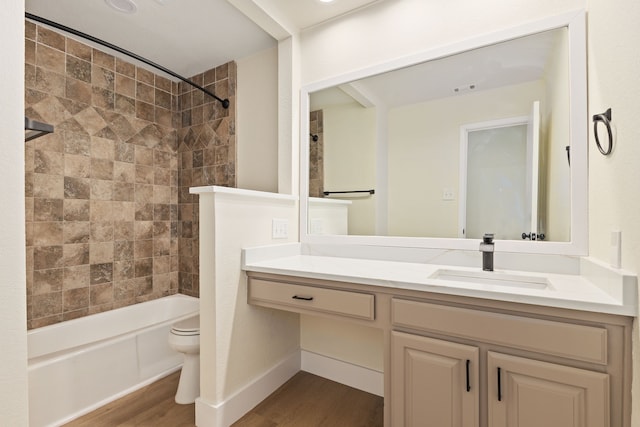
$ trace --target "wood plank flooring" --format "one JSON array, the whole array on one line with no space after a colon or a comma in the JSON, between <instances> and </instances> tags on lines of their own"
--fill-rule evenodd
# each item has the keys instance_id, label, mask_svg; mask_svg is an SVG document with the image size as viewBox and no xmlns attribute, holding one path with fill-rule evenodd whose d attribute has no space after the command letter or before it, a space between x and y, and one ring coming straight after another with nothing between
<instances>
[{"instance_id":1,"label":"wood plank flooring","mask_svg":"<svg viewBox=\"0 0 640 427\"><path fill-rule=\"evenodd\" d=\"M351 427L381 427L383 423L383 398L301 371L232 426L237 427Z\"/></svg>"},{"instance_id":2,"label":"wood plank flooring","mask_svg":"<svg viewBox=\"0 0 640 427\"><path fill-rule=\"evenodd\" d=\"M179 379L180 370L158 381L108 404L65 425L71 427L123 427L144 426L167 427L195 427L195 404L181 405L175 403L174 398Z\"/></svg>"},{"instance_id":3,"label":"wood plank flooring","mask_svg":"<svg viewBox=\"0 0 640 427\"><path fill-rule=\"evenodd\" d=\"M301 371L241 419L234 423L233 427L380 427L383 423L383 398L345 386L323 378ZM165 427L195 427L195 405L178 405L173 400L179 377L178 372L66 424L67 427L125 427L142 426Z\"/></svg>"}]
</instances>

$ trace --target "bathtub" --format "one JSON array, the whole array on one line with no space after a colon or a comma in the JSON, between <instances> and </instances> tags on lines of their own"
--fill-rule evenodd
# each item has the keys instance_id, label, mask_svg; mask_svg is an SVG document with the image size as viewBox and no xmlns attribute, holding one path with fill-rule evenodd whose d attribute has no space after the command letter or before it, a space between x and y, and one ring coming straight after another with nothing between
<instances>
[{"instance_id":1,"label":"bathtub","mask_svg":"<svg viewBox=\"0 0 640 427\"><path fill-rule=\"evenodd\" d=\"M168 346L168 336L172 322L199 314L199 299L178 294L28 331L29 418L31 427L58 426L161 378L179 369L182 363L182 356Z\"/></svg>"}]
</instances>

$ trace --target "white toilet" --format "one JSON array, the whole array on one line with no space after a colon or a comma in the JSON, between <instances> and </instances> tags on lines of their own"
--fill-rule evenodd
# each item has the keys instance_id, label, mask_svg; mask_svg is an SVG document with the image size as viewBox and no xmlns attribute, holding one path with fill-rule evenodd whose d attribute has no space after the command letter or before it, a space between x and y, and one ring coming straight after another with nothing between
<instances>
[{"instance_id":1,"label":"white toilet","mask_svg":"<svg viewBox=\"0 0 640 427\"><path fill-rule=\"evenodd\" d=\"M184 353L184 361L175 400L179 404L187 404L194 403L196 398L200 395L200 387L199 378L200 366L199 362L200 336L200 322L199 315L179 321L173 324L169 336L169 345L178 352Z\"/></svg>"}]
</instances>

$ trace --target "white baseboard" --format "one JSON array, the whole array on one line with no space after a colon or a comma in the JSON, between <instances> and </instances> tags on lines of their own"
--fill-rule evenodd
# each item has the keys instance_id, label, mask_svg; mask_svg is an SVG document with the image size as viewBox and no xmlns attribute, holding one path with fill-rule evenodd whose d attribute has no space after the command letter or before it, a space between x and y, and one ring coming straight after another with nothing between
<instances>
[{"instance_id":1,"label":"white baseboard","mask_svg":"<svg viewBox=\"0 0 640 427\"><path fill-rule=\"evenodd\" d=\"M381 372L303 350L292 354L261 376L247 385L224 401L216 404L198 398L195 403L196 421L196 427L229 427L282 385L300 370L308 372L354 388L383 397L384 385L384 376Z\"/></svg>"},{"instance_id":2,"label":"white baseboard","mask_svg":"<svg viewBox=\"0 0 640 427\"><path fill-rule=\"evenodd\" d=\"M299 352L295 352L268 371L247 385L224 401L216 404L205 401L201 398L197 399L195 404L196 420L196 427L226 427L230 426L267 397L299 371L301 364Z\"/></svg>"},{"instance_id":3,"label":"white baseboard","mask_svg":"<svg viewBox=\"0 0 640 427\"><path fill-rule=\"evenodd\" d=\"M380 396L384 396L384 376L382 372L349 363L311 352L301 350L301 370L320 376L345 385L370 393Z\"/></svg>"}]
</instances>

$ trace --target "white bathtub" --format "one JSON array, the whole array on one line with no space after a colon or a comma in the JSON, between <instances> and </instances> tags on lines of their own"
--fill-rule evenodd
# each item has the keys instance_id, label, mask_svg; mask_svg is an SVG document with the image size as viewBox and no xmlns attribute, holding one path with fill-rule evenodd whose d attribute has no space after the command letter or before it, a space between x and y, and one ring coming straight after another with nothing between
<instances>
[{"instance_id":1,"label":"white bathtub","mask_svg":"<svg viewBox=\"0 0 640 427\"><path fill-rule=\"evenodd\" d=\"M168 336L172 322L199 314L199 299L178 294L171 296L28 331L29 418L31 427L58 426L169 374L179 369L182 363L182 355L168 347Z\"/></svg>"}]
</instances>

